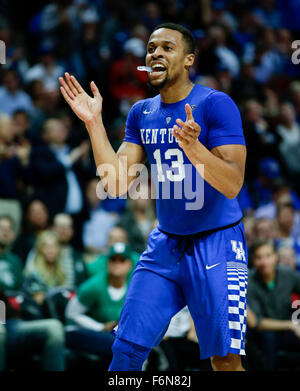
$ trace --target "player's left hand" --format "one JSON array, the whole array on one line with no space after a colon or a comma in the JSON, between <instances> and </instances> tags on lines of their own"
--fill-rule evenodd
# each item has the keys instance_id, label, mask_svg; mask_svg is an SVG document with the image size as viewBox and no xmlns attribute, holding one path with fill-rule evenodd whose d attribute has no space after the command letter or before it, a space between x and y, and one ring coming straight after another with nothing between
<instances>
[{"instance_id":1,"label":"player's left hand","mask_svg":"<svg viewBox=\"0 0 300 391\"><path fill-rule=\"evenodd\" d=\"M177 119L176 122L179 125L174 125L172 133L174 137L178 140L179 145L185 150L191 148L195 142L197 142L199 136L201 131L201 128L199 124L195 122L193 117L191 105L187 104L185 106L186 116L186 120L184 123L181 119Z\"/></svg>"}]
</instances>

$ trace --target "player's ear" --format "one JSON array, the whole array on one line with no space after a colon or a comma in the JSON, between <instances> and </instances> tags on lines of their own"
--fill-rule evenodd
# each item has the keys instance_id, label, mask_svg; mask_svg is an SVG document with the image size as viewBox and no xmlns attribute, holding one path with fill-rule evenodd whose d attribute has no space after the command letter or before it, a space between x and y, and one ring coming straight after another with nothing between
<instances>
[{"instance_id":1,"label":"player's ear","mask_svg":"<svg viewBox=\"0 0 300 391\"><path fill-rule=\"evenodd\" d=\"M185 60L185 67L190 68L193 64L195 59L195 55L193 53L189 53L191 54L186 55Z\"/></svg>"}]
</instances>

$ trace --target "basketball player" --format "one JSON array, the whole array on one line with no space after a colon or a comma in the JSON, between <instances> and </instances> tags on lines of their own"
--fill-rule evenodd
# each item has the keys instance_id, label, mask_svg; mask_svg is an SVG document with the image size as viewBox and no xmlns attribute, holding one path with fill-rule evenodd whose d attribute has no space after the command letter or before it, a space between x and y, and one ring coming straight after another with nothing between
<instances>
[{"instance_id":1,"label":"basketball player","mask_svg":"<svg viewBox=\"0 0 300 391\"><path fill-rule=\"evenodd\" d=\"M156 97L136 102L129 112L126 124L125 139L116 154L109 142L102 120L102 98L95 83L91 82L92 98L84 91L74 76L67 74L60 78L62 94L74 112L84 123L89 134L97 167L105 163L113 166L117 174L116 195L125 193L135 177L128 175L129 167L136 163L143 163L147 157L152 166L157 195L161 194L163 186L170 185L170 197L159 196L157 200L157 213L159 224L150 234L146 250L142 254L133 274L115 335L113 347L113 358L108 370L140 370L152 347L158 345L166 332L171 318L187 304L194 322L200 348L200 359L211 358L213 370L243 370L240 357L245 354L247 268L247 253L241 211L236 198L243 184L246 154L246 150L239 110L230 97L222 92L193 83L189 80L189 70L195 59L195 43L191 32L177 24L166 23L157 27L152 33L147 44L146 66L153 68L148 74L148 82L160 92ZM186 206L192 200L183 193L178 198L178 185L196 183L195 197L203 196L203 201L198 208Z\"/></svg>"}]
</instances>

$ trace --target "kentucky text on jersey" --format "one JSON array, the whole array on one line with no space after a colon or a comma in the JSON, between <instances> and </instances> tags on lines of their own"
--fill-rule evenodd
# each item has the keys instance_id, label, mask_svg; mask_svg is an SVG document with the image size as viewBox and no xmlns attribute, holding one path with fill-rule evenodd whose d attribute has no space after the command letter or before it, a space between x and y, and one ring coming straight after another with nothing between
<instances>
[{"instance_id":1,"label":"kentucky text on jersey","mask_svg":"<svg viewBox=\"0 0 300 391\"><path fill-rule=\"evenodd\" d=\"M242 215L237 199L228 199L205 181L201 187L201 177L189 160L175 138L171 135L171 130L176 123L176 118L186 119L185 104L189 103L193 110L193 116L195 120L201 127L199 141L210 150L218 146L232 144L245 144L240 114L238 108L229 96L222 92L196 84L185 99L175 103L167 104L161 101L160 95L135 103L131 109L127 118L125 136L124 141L135 143L142 146L145 150L152 169L152 175L158 197L156 201L158 219L159 223L158 227L167 232L181 235L185 235L217 228L231 224L239 220ZM187 209L186 204L192 200L182 190L182 197L175 197L178 187L193 189L196 198L200 195L204 201L200 209ZM163 197L163 191L167 184L170 188L170 198ZM191 170L186 168L192 166Z\"/></svg>"},{"instance_id":2,"label":"kentucky text on jersey","mask_svg":"<svg viewBox=\"0 0 300 391\"><path fill-rule=\"evenodd\" d=\"M173 143L174 141L178 143L178 140L173 136L172 132L173 128L164 128L160 129L140 129L140 133L142 142L144 144L153 144L162 143L160 144L169 143Z\"/></svg>"}]
</instances>

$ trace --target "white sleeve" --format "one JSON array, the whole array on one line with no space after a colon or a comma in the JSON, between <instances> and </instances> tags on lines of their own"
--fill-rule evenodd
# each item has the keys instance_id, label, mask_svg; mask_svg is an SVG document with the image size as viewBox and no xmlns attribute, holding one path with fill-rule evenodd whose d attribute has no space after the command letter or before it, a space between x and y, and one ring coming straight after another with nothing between
<instances>
[{"instance_id":1,"label":"white sleeve","mask_svg":"<svg viewBox=\"0 0 300 391\"><path fill-rule=\"evenodd\" d=\"M78 296L74 296L68 303L65 312L66 317L68 320L72 320L74 323L83 328L85 328L96 331L101 331L104 327L104 323L99 322L90 317L86 315L85 314L87 310L87 307L86 307L80 303L77 297Z\"/></svg>"}]
</instances>

